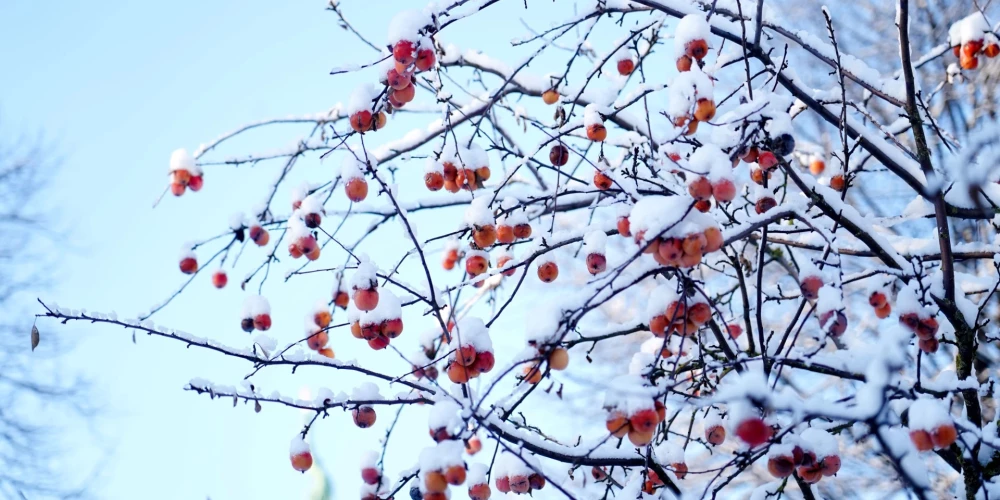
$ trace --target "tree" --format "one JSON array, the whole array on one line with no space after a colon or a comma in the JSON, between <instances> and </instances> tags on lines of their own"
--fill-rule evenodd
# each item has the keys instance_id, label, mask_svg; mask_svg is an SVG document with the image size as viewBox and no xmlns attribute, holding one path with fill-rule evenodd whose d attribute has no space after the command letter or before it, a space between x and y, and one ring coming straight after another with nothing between
<instances>
[{"instance_id":1,"label":"tree","mask_svg":"<svg viewBox=\"0 0 1000 500\"><path fill-rule=\"evenodd\" d=\"M46 264L45 256L49 241L43 223L45 215L38 207L46 177L54 168L51 150L39 139L20 136L0 140L0 241L0 311L4 312L0 325L0 495L9 498L69 498L82 496L86 489L74 484L74 471L64 470L52 462L61 451L53 438L61 428L42 415L61 414L78 416L90 414L91 409L82 398L86 383L58 370L58 356L68 346L57 337L36 337L31 323L25 321L26 301L48 280L42 272Z\"/></svg>"},{"instance_id":2,"label":"tree","mask_svg":"<svg viewBox=\"0 0 1000 500\"><path fill-rule=\"evenodd\" d=\"M361 32L335 1L328 7L348 36L370 50L370 61L331 71L366 78L347 100L322 114L249 123L189 153L181 148L170 157L170 192L199 191L213 168L275 168L275 181L263 187L264 203L220 233L185 247L178 266L189 277L160 307L134 320L45 306L38 317L116 325L249 361L254 369L242 387L193 379L188 390L247 404L285 406L314 412L291 442L290 462L297 471L311 469L310 429L335 410L349 411L358 428L385 428L382 448L360 460L366 500L407 494L428 500L462 492L481 500L493 491L587 498L755 496L852 497L860 490L929 498L951 495L985 499L997 491L1000 456L993 405L997 271L996 97L988 79L1000 48L985 11L898 1L892 14L876 3L840 4L834 12L806 2L790 17L763 1L600 0L574 9L523 4L527 34L501 49L516 64L444 42L449 31L464 25L488 30L494 12L510 2L463 0L394 15L385 42ZM239 285L246 295L240 328L253 336L241 347L154 325L148 319L197 280L223 289L242 252L258 256ZM371 380L347 392L320 391L311 401L269 393L252 384L261 370L309 366L360 374ZM272 338L271 299L311 276L323 278L305 333L285 345ZM382 470L389 442L401 414L429 406L427 448L399 471ZM298 125L307 131L292 147L219 158L219 151L250 131ZM525 316L524 341L506 352L493 346L513 341L496 323L512 315ZM321 170L302 185L289 185L305 164L325 160L341 164L334 174ZM336 360L334 346L365 342L373 350L357 363ZM414 354L407 346L414 326L429 326ZM879 44L862 60L851 53L868 46L868 37ZM292 194L291 207L274 203L279 192ZM572 440L553 437L578 428ZM547 29L532 27L551 14ZM271 270L286 267L283 282Z\"/></svg>"}]
</instances>

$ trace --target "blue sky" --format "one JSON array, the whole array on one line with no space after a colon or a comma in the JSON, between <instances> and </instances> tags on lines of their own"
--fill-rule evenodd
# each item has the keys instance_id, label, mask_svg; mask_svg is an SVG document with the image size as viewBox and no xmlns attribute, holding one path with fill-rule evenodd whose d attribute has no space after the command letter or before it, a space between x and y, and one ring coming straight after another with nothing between
<instances>
[{"instance_id":1,"label":"blue sky","mask_svg":"<svg viewBox=\"0 0 1000 500\"><path fill-rule=\"evenodd\" d=\"M240 124L265 118L324 111L346 98L360 77L327 75L332 66L368 61L371 52L348 39L322 1L183 1L159 3L118 1L91 3L4 2L0 7L0 112L4 130L42 130L52 139L64 164L52 180L49 198L53 219L68 231L55 267L59 277L56 286L39 294L61 305L133 316L161 300L183 281L175 266L182 242L224 232L230 213L250 210L279 165L208 168L204 190L176 199L168 196L155 211L151 206L165 186L169 153L180 146L191 150ZM82 372L94 382L94 401L105 409L91 432L81 426L60 460L77 471L98 467L97 495L110 498L199 498L289 498L311 489L313 480L295 473L288 464L288 441L300 428L303 415L293 410L267 406L262 413L180 390L193 376L226 384L238 384L250 366L165 340L138 336L133 346L130 334L119 329L48 323L42 329L74 340L78 346L65 359L67 370ZM239 271L230 273L230 287L220 292L201 279L153 320L233 345L248 345L247 336L237 328L243 295L233 284L263 255L248 247ZM339 498L353 498L361 481L354 464L360 450L376 448L393 411L384 411L376 428L358 432L339 411L314 430L318 458L333 476ZM298 288L264 288L283 291L280 299L272 297L278 341L297 339L303 315L330 290L330 282L311 276ZM273 368L260 374L257 384L294 396L302 385L348 391L359 379L337 372L300 370L296 378ZM390 475L407 466L426 440L425 409L412 409L391 442L398 456L386 462ZM368 3L347 2L345 9L357 27L380 42L391 13L412 2L381 2L376 16ZM448 39L461 39L471 48L494 48L511 36L460 24L449 29ZM254 135L227 152L243 153L287 144L294 130ZM339 359L377 360L367 347L331 336ZM311 160L298 168L303 176L329 178L330 167ZM523 11L491 10L491 23L517 23ZM494 330L519 328L523 320L511 312ZM420 318L404 338L403 351L415 347ZM512 335L500 343L519 349L520 335ZM397 359L386 362L390 373L404 370ZM571 436L579 429L571 425L553 431ZM287 187L275 203L287 203Z\"/></svg>"}]
</instances>

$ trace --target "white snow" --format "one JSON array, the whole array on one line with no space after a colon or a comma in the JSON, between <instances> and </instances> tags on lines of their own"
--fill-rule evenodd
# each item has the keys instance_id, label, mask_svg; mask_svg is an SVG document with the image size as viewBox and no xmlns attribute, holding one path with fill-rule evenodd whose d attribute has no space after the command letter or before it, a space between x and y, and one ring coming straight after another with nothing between
<instances>
[{"instance_id":1,"label":"white snow","mask_svg":"<svg viewBox=\"0 0 1000 500\"><path fill-rule=\"evenodd\" d=\"M711 27L705 19L703 14L698 14L690 14L684 17L678 22L674 35L674 49L675 57L679 58L685 54L685 48L688 43L695 40L703 40L710 43Z\"/></svg>"}]
</instances>

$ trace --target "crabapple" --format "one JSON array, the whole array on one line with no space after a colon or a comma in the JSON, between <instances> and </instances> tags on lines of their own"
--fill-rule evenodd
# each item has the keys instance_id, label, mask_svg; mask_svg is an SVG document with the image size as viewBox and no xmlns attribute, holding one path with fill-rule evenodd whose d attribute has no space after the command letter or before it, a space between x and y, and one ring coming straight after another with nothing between
<instances>
[{"instance_id":1,"label":"crabapple","mask_svg":"<svg viewBox=\"0 0 1000 500\"><path fill-rule=\"evenodd\" d=\"M415 48L414 43L408 40L400 40L393 46L393 54L394 58L397 62L405 67L411 65L415 60Z\"/></svg>"},{"instance_id":2,"label":"crabapple","mask_svg":"<svg viewBox=\"0 0 1000 500\"><path fill-rule=\"evenodd\" d=\"M697 200L703 200L711 198L713 190L713 187L711 183L706 177L700 176L688 184L688 191L691 196Z\"/></svg>"},{"instance_id":3,"label":"crabapple","mask_svg":"<svg viewBox=\"0 0 1000 500\"><path fill-rule=\"evenodd\" d=\"M888 303L886 303L881 306L875 308L876 317L880 319L884 319L888 317L891 313L891 305Z\"/></svg>"},{"instance_id":4,"label":"crabapple","mask_svg":"<svg viewBox=\"0 0 1000 500\"><path fill-rule=\"evenodd\" d=\"M203 186L203 175L194 175L188 180L187 188L194 192L198 192Z\"/></svg>"},{"instance_id":5,"label":"crabapple","mask_svg":"<svg viewBox=\"0 0 1000 500\"><path fill-rule=\"evenodd\" d=\"M935 448L941 449L946 448L956 441L957 437L957 432L955 426L951 424L945 424L939 426L933 430L931 437Z\"/></svg>"},{"instance_id":6,"label":"crabapple","mask_svg":"<svg viewBox=\"0 0 1000 500\"><path fill-rule=\"evenodd\" d=\"M366 289L355 289L354 292L353 297L356 307L361 311L370 311L377 307L379 300L379 295L378 290L374 287Z\"/></svg>"},{"instance_id":7,"label":"crabapple","mask_svg":"<svg viewBox=\"0 0 1000 500\"><path fill-rule=\"evenodd\" d=\"M808 276L801 281L800 286L800 290L803 297L808 300L816 300L818 297L818 291L824 285L822 280L819 276L811 275L813 276Z\"/></svg>"},{"instance_id":8,"label":"crabapple","mask_svg":"<svg viewBox=\"0 0 1000 500\"><path fill-rule=\"evenodd\" d=\"M831 177L830 182L830 188L838 192L842 192L845 188L845 184L846 186L844 175L838 174Z\"/></svg>"},{"instance_id":9,"label":"crabapple","mask_svg":"<svg viewBox=\"0 0 1000 500\"><path fill-rule=\"evenodd\" d=\"M550 163L554 166L563 166L567 164L569 159L569 152L567 148L560 144L556 144L550 150L549 155Z\"/></svg>"},{"instance_id":10,"label":"crabapple","mask_svg":"<svg viewBox=\"0 0 1000 500\"><path fill-rule=\"evenodd\" d=\"M180 260L179 267L181 272L185 274L194 274L198 269L198 265L197 261L194 257L188 256Z\"/></svg>"},{"instance_id":11,"label":"crabapple","mask_svg":"<svg viewBox=\"0 0 1000 500\"><path fill-rule=\"evenodd\" d=\"M382 334L389 339L397 338L403 332L403 322L401 318L392 318L384 321L381 326Z\"/></svg>"},{"instance_id":12,"label":"crabapple","mask_svg":"<svg viewBox=\"0 0 1000 500\"><path fill-rule=\"evenodd\" d=\"M422 49L417 52L415 63L417 71L426 71L434 65L436 58L432 49Z\"/></svg>"},{"instance_id":13,"label":"crabapple","mask_svg":"<svg viewBox=\"0 0 1000 500\"><path fill-rule=\"evenodd\" d=\"M530 224L526 223L518 224L514 227L515 232L515 236L520 239L524 239L530 237L532 233L532 229Z\"/></svg>"},{"instance_id":14,"label":"crabapple","mask_svg":"<svg viewBox=\"0 0 1000 500\"><path fill-rule=\"evenodd\" d=\"M643 447L649 444L653 439L655 435L655 430L644 432L637 431L636 429L630 429L627 434L630 442L637 447Z\"/></svg>"},{"instance_id":15,"label":"crabapple","mask_svg":"<svg viewBox=\"0 0 1000 500\"><path fill-rule=\"evenodd\" d=\"M737 193L735 185L732 180L723 178L716 181L711 187L712 196L719 202L729 202L735 199Z\"/></svg>"},{"instance_id":16,"label":"crabapple","mask_svg":"<svg viewBox=\"0 0 1000 500\"><path fill-rule=\"evenodd\" d=\"M933 438L930 433L922 429L910 430L910 438L917 450L921 452L928 451L934 448Z\"/></svg>"},{"instance_id":17,"label":"crabapple","mask_svg":"<svg viewBox=\"0 0 1000 500\"><path fill-rule=\"evenodd\" d=\"M789 477L795 469L795 464L792 458L784 455L769 457L767 465L768 471L774 478L781 479Z\"/></svg>"},{"instance_id":18,"label":"crabapple","mask_svg":"<svg viewBox=\"0 0 1000 500\"><path fill-rule=\"evenodd\" d=\"M346 183L345 188L345 193L350 200L355 203L363 201L367 197L368 191L368 186L366 180L362 178L353 178Z\"/></svg>"},{"instance_id":19,"label":"crabapple","mask_svg":"<svg viewBox=\"0 0 1000 500\"><path fill-rule=\"evenodd\" d=\"M249 230L249 237L256 245L260 246L264 246L268 244L269 240L269 235L268 231L259 225L252 225Z\"/></svg>"},{"instance_id":20,"label":"crabapple","mask_svg":"<svg viewBox=\"0 0 1000 500\"><path fill-rule=\"evenodd\" d=\"M498 491L502 493L507 493L511 491L510 482L510 478L507 476L498 476L495 481L495 485Z\"/></svg>"},{"instance_id":21,"label":"crabapple","mask_svg":"<svg viewBox=\"0 0 1000 500\"><path fill-rule=\"evenodd\" d=\"M594 186L598 189L603 191L610 189L613 185L613 181L609 176L604 173L600 171L596 171L594 175L593 180Z\"/></svg>"},{"instance_id":22,"label":"crabapple","mask_svg":"<svg viewBox=\"0 0 1000 500\"><path fill-rule=\"evenodd\" d=\"M212 277L212 283L216 288L220 289L225 287L228 281L226 273L222 270L217 270Z\"/></svg>"},{"instance_id":23,"label":"crabapple","mask_svg":"<svg viewBox=\"0 0 1000 500\"><path fill-rule=\"evenodd\" d=\"M485 257L481 255L472 255L466 259L465 265L467 273L471 276L477 276L486 272L488 268L488 263Z\"/></svg>"},{"instance_id":24,"label":"crabapple","mask_svg":"<svg viewBox=\"0 0 1000 500\"><path fill-rule=\"evenodd\" d=\"M380 483L381 475L377 468L371 467L365 467L367 468L362 468L361 473L362 479L366 484L373 485Z\"/></svg>"},{"instance_id":25,"label":"crabapple","mask_svg":"<svg viewBox=\"0 0 1000 500\"><path fill-rule=\"evenodd\" d=\"M755 210L758 214L762 214L776 207L777 203L775 199L769 196L765 196L759 199L758 199L755 205Z\"/></svg>"},{"instance_id":26,"label":"crabapple","mask_svg":"<svg viewBox=\"0 0 1000 500\"><path fill-rule=\"evenodd\" d=\"M497 268L502 268L513 260L509 255L504 255L499 257L497 263ZM502 274L509 277L514 275L516 271L516 268L512 267L502 271Z\"/></svg>"},{"instance_id":27,"label":"crabapple","mask_svg":"<svg viewBox=\"0 0 1000 500\"><path fill-rule=\"evenodd\" d=\"M492 370L495 364L495 358L492 352L486 351L482 352L478 352L474 364L470 367L477 373L487 373Z\"/></svg>"},{"instance_id":28,"label":"crabapple","mask_svg":"<svg viewBox=\"0 0 1000 500\"><path fill-rule=\"evenodd\" d=\"M497 235L495 227L492 225L487 225L483 226L478 226L474 229L472 234L474 242L479 248L484 249L491 247L497 240Z\"/></svg>"},{"instance_id":29,"label":"crabapple","mask_svg":"<svg viewBox=\"0 0 1000 500\"><path fill-rule=\"evenodd\" d=\"M491 490L488 484L480 484L474 485L470 487L468 493L470 500L488 500L491 495Z\"/></svg>"},{"instance_id":30,"label":"crabapple","mask_svg":"<svg viewBox=\"0 0 1000 500\"><path fill-rule=\"evenodd\" d=\"M546 482L544 477L537 473L534 473L529 476L529 484L532 490L539 490L544 488Z\"/></svg>"},{"instance_id":31,"label":"crabapple","mask_svg":"<svg viewBox=\"0 0 1000 500\"><path fill-rule=\"evenodd\" d=\"M567 350L563 348L557 348L552 350L548 357L549 366L554 370L563 370L568 366L569 360L569 355Z\"/></svg>"},{"instance_id":32,"label":"crabapple","mask_svg":"<svg viewBox=\"0 0 1000 500\"><path fill-rule=\"evenodd\" d=\"M654 430L659 422L655 409L644 409L636 412L628 418L631 429L641 433L650 432Z\"/></svg>"},{"instance_id":33,"label":"crabapple","mask_svg":"<svg viewBox=\"0 0 1000 500\"><path fill-rule=\"evenodd\" d=\"M605 256L599 253L591 253L587 255L586 260L588 270L593 276L606 270L607 262Z\"/></svg>"},{"instance_id":34,"label":"crabapple","mask_svg":"<svg viewBox=\"0 0 1000 500\"><path fill-rule=\"evenodd\" d=\"M254 329L254 325L253 318L245 318L241 320L241 329L248 333L252 332Z\"/></svg>"},{"instance_id":35,"label":"crabapple","mask_svg":"<svg viewBox=\"0 0 1000 500\"><path fill-rule=\"evenodd\" d=\"M444 474L439 471L430 471L425 474L424 479L424 488L429 492L435 492L442 493L447 491L448 483Z\"/></svg>"},{"instance_id":36,"label":"crabapple","mask_svg":"<svg viewBox=\"0 0 1000 500\"><path fill-rule=\"evenodd\" d=\"M360 406L352 410L352 416L356 426L363 429L371 427L375 423L377 416L375 410L369 406Z\"/></svg>"},{"instance_id":37,"label":"crabapple","mask_svg":"<svg viewBox=\"0 0 1000 500\"><path fill-rule=\"evenodd\" d=\"M765 443L770 439L773 431L761 418L752 417L740 422L735 431L738 437L751 447L755 447Z\"/></svg>"},{"instance_id":38,"label":"crabapple","mask_svg":"<svg viewBox=\"0 0 1000 500\"><path fill-rule=\"evenodd\" d=\"M546 262L538 266L537 272L538 278L545 283L551 283L557 279L559 272L558 265L554 262Z\"/></svg>"},{"instance_id":39,"label":"crabapple","mask_svg":"<svg viewBox=\"0 0 1000 500\"><path fill-rule=\"evenodd\" d=\"M438 172L429 172L424 176L425 186L431 191L437 191L443 188L445 181L442 174Z\"/></svg>"},{"instance_id":40,"label":"crabapple","mask_svg":"<svg viewBox=\"0 0 1000 500\"><path fill-rule=\"evenodd\" d=\"M815 158L810 161L809 168L810 172L814 175L818 175L822 174L825 169L825 163L822 159Z\"/></svg>"},{"instance_id":41,"label":"crabapple","mask_svg":"<svg viewBox=\"0 0 1000 500\"><path fill-rule=\"evenodd\" d=\"M617 69L620 75L625 76L629 75L633 72L635 67L635 63L630 58L622 59L617 62Z\"/></svg>"},{"instance_id":42,"label":"crabapple","mask_svg":"<svg viewBox=\"0 0 1000 500\"><path fill-rule=\"evenodd\" d=\"M716 111L716 106L713 100L705 98L702 98L697 100L694 116L695 120L706 122L714 118Z\"/></svg>"},{"instance_id":43,"label":"crabapple","mask_svg":"<svg viewBox=\"0 0 1000 500\"><path fill-rule=\"evenodd\" d=\"M175 182L170 184L170 190L172 194L176 196L180 196L184 194L186 188L185 184Z\"/></svg>"},{"instance_id":44,"label":"crabapple","mask_svg":"<svg viewBox=\"0 0 1000 500\"><path fill-rule=\"evenodd\" d=\"M693 62L692 58L687 55L683 55L676 60L676 69L680 72L685 72L690 71L692 66Z\"/></svg>"},{"instance_id":45,"label":"crabapple","mask_svg":"<svg viewBox=\"0 0 1000 500\"><path fill-rule=\"evenodd\" d=\"M726 435L725 428L720 425L715 425L710 427L705 430L705 437L706 441L712 445L717 446L721 444L725 441Z\"/></svg>"},{"instance_id":46,"label":"crabapple","mask_svg":"<svg viewBox=\"0 0 1000 500\"><path fill-rule=\"evenodd\" d=\"M830 455L823 458L820 462L823 476L828 477L836 475L839 471L841 467L841 460L839 456L835 455Z\"/></svg>"},{"instance_id":47,"label":"crabapple","mask_svg":"<svg viewBox=\"0 0 1000 500\"><path fill-rule=\"evenodd\" d=\"M454 465L447 468L445 472L445 477L448 484L455 486L463 484L466 478L466 470L464 466Z\"/></svg>"},{"instance_id":48,"label":"crabapple","mask_svg":"<svg viewBox=\"0 0 1000 500\"><path fill-rule=\"evenodd\" d=\"M824 313L820 316L819 321L821 326L824 326L828 333L834 337L838 337L844 333L848 325L848 321L846 315L840 311L832 310Z\"/></svg>"},{"instance_id":49,"label":"crabapple","mask_svg":"<svg viewBox=\"0 0 1000 500\"><path fill-rule=\"evenodd\" d=\"M509 480L511 493L522 494L529 492L531 487L528 475L516 475L510 476Z\"/></svg>"},{"instance_id":50,"label":"crabapple","mask_svg":"<svg viewBox=\"0 0 1000 500\"><path fill-rule=\"evenodd\" d=\"M607 135L607 130L605 126L601 124L591 124L587 126L586 131L587 138L595 142L602 142L606 139Z\"/></svg>"},{"instance_id":51,"label":"crabapple","mask_svg":"<svg viewBox=\"0 0 1000 500\"><path fill-rule=\"evenodd\" d=\"M328 332L324 331L320 331L310 336L307 340L307 345L311 350L318 351L326 346L329 340Z\"/></svg>"},{"instance_id":52,"label":"crabapple","mask_svg":"<svg viewBox=\"0 0 1000 500\"><path fill-rule=\"evenodd\" d=\"M309 451L305 451L292 455L290 458L293 469L300 472L305 472L310 469L313 463L313 457Z\"/></svg>"},{"instance_id":53,"label":"crabapple","mask_svg":"<svg viewBox=\"0 0 1000 500\"><path fill-rule=\"evenodd\" d=\"M625 237L631 237L630 228L630 222L628 217L622 217L617 220L617 229L620 236Z\"/></svg>"},{"instance_id":54,"label":"crabapple","mask_svg":"<svg viewBox=\"0 0 1000 500\"><path fill-rule=\"evenodd\" d=\"M621 438L625 436L630 429L630 424L628 419L624 413L619 411L613 411L608 417L606 421L606 428L614 437Z\"/></svg>"},{"instance_id":55,"label":"crabapple","mask_svg":"<svg viewBox=\"0 0 1000 500\"><path fill-rule=\"evenodd\" d=\"M272 324L272 320L270 315L265 313L266 314L259 314L253 317L253 325L255 329L262 331L266 331L270 328Z\"/></svg>"},{"instance_id":56,"label":"crabapple","mask_svg":"<svg viewBox=\"0 0 1000 500\"><path fill-rule=\"evenodd\" d=\"M390 344L389 338L383 335L376 335L375 337L367 340L369 347L375 350L381 350L386 348Z\"/></svg>"},{"instance_id":57,"label":"crabapple","mask_svg":"<svg viewBox=\"0 0 1000 500\"><path fill-rule=\"evenodd\" d=\"M708 54L708 45L705 39L696 39L687 42L685 45L685 54L690 57L699 60L703 59Z\"/></svg>"},{"instance_id":58,"label":"crabapple","mask_svg":"<svg viewBox=\"0 0 1000 500\"><path fill-rule=\"evenodd\" d=\"M555 103L559 100L559 96L558 92L554 89L550 89L542 93L542 98L544 103L550 105Z\"/></svg>"},{"instance_id":59,"label":"crabapple","mask_svg":"<svg viewBox=\"0 0 1000 500\"><path fill-rule=\"evenodd\" d=\"M359 133L363 133L372 129L373 119L371 111L367 110L360 110L352 114L349 119L352 130Z\"/></svg>"},{"instance_id":60,"label":"crabapple","mask_svg":"<svg viewBox=\"0 0 1000 500\"><path fill-rule=\"evenodd\" d=\"M767 151L759 151L757 158L757 162L760 167L765 170L769 170L772 169L778 165L778 160L774 153Z\"/></svg>"}]
</instances>

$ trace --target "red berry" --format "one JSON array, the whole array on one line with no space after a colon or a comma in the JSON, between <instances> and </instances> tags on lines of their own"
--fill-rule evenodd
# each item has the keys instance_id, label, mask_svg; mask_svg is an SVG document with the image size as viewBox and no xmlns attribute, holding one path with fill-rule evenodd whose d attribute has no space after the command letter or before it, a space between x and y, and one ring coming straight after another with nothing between
<instances>
[{"instance_id":1,"label":"red berry","mask_svg":"<svg viewBox=\"0 0 1000 500\"><path fill-rule=\"evenodd\" d=\"M738 437L751 447L755 447L766 443L771 437L773 431L761 418L752 417L741 422L736 429L736 433Z\"/></svg>"},{"instance_id":2,"label":"red berry","mask_svg":"<svg viewBox=\"0 0 1000 500\"><path fill-rule=\"evenodd\" d=\"M198 269L198 265L196 259L193 257L185 257L180 261L179 266L181 272L185 274L194 274Z\"/></svg>"},{"instance_id":3,"label":"red berry","mask_svg":"<svg viewBox=\"0 0 1000 500\"><path fill-rule=\"evenodd\" d=\"M212 278L212 282L215 287L220 289L225 287L228 281L226 273L222 270L218 270L213 274Z\"/></svg>"}]
</instances>

